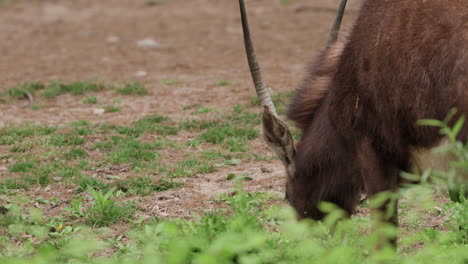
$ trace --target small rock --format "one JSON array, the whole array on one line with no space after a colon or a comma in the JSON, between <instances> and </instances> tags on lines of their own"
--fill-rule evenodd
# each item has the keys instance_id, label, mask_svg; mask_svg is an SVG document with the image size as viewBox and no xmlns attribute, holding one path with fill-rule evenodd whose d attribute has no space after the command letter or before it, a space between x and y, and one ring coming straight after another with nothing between
<instances>
[{"instance_id":1,"label":"small rock","mask_svg":"<svg viewBox=\"0 0 468 264\"><path fill-rule=\"evenodd\" d=\"M107 37L107 42L111 43L115 43L114 44L119 42L120 40L121 39L117 36L112 35Z\"/></svg>"},{"instance_id":2,"label":"small rock","mask_svg":"<svg viewBox=\"0 0 468 264\"><path fill-rule=\"evenodd\" d=\"M157 214L161 217L168 217L169 215L170 214L163 212L161 212Z\"/></svg>"},{"instance_id":3,"label":"small rock","mask_svg":"<svg viewBox=\"0 0 468 264\"><path fill-rule=\"evenodd\" d=\"M139 71L135 73L135 76L138 77L146 77L147 76L147 72L143 71Z\"/></svg>"},{"instance_id":4,"label":"small rock","mask_svg":"<svg viewBox=\"0 0 468 264\"><path fill-rule=\"evenodd\" d=\"M148 47L152 48L157 47L160 45L158 42L151 38L145 38L145 39L138 41L137 44L140 47Z\"/></svg>"},{"instance_id":5,"label":"small rock","mask_svg":"<svg viewBox=\"0 0 468 264\"><path fill-rule=\"evenodd\" d=\"M96 108L94 109L93 110L93 114L97 115L101 115L104 114L105 110L105 109L100 108Z\"/></svg>"},{"instance_id":6,"label":"small rock","mask_svg":"<svg viewBox=\"0 0 468 264\"><path fill-rule=\"evenodd\" d=\"M58 181L57 182L62 180L62 177L54 177L52 178L54 181Z\"/></svg>"}]
</instances>

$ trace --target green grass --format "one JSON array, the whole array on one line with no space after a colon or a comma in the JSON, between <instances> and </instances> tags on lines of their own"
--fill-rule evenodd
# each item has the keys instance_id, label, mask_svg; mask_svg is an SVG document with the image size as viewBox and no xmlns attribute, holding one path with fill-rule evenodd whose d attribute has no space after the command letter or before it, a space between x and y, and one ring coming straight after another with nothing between
<instances>
[{"instance_id":1,"label":"green grass","mask_svg":"<svg viewBox=\"0 0 468 264\"><path fill-rule=\"evenodd\" d=\"M95 190L92 188L88 188L88 192L91 194L92 200L90 207L85 207L82 203L82 196L71 201L72 207L68 208L76 218L83 218L87 224L96 227L108 226L117 223L130 220L136 209L133 203L118 203L113 200L115 197L114 188L106 192L102 192L101 190Z\"/></svg>"},{"instance_id":2,"label":"green grass","mask_svg":"<svg viewBox=\"0 0 468 264\"><path fill-rule=\"evenodd\" d=\"M37 136L50 135L56 131L56 127L44 125L23 124L25 125L13 126L8 126L0 128L0 145L12 145L25 139Z\"/></svg>"},{"instance_id":3,"label":"green grass","mask_svg":"<svg viewBox=\"0 0 468 264\"><path fill-rule=\"evenodd\" d=\"M217 82L216 85L219 86L227 86L231 84L231 82L225 80L221 80Z\"/></svg>"},{"instance_id":4,"label":"green grass","mask_svg":"<svg viewBox=\"0 0 468 264\"><path fill-rule=\"evenodd\" d=\"M150 144L146 144L132 138L124 138L113 136L112 139L112 149L108 156L110 162L116 164L131 164L134 168L144 166L149 163L157 162L157 154L154 147Z\"/></svg>"},{"instance_id":5,"label":"green grass","mask_svg":"<svg viewBox=\"0 0 468 264\"><path fill-rule=\"evenodd\" d=\"M55 82L49 83L43 91L42 94L45 98L50 99L66 93L70 93L76 95L81 95L87 92L91 91L96 92L104 89L104 85L102 84L91 81L87 81L83 82L78 81L76 82L65 83L59 82Z\"/></svg>"},{"instance_id":6,"label":"green grass","mask_svg":"<svg viewBox=\"0 0 468 264\"><path fill-rule=\"evenodd\" d=\"M30 161L27 161L23 162L19 162L15 163L9 167L9 171L12 172L27 172L36 166L36 163Z\"/></svg>"},{"instance_id":7,"label":"green grass","mask_svg":"<svg viewBox=\"0 0 468 264\"><path fill-rule=\"evenodd\" d=\"M170 178L181 177L186 177L193 176L197 174L204 174L211 173L216 171L216 169L211 162L195 157L189 157L177 163L177 165L169 171L168 175Z\"/></svg>"},{"instance_id":8,"label":"green grass","mask_svg":"<svg viewBox=\"0 0 468 264\"><path fill-rule=\"evenodd\" d=\"M175 79L169 78L165 79L164 79L160 81L160 84L165 85L173 85L178 83L179 82Z\"/></svg>"},{"instance_id":9,"label":"green grass","mask_svg":"<svg viewBox=\"0 0 468 264\"><path fill-rule=\"evenodd\" d=\"M111 113L120 112L122 110L121 107L110 105L105 107L105 111Z\"/></svg>"},{"instance_id":10,"label":"green grass","mask_svg":"<svg viewBox=\"0 0 468 264\"><path fill-rule=\"evenodd\" d=\"M83 103L88 104L97 104L98 102L98 100L96 96L88 96L90 97L85 97L87 98L83 99Z\"/></svg>"},{"instance_id":11,"label":"green grass","mask_svg":"<svg viewBox=\"0 0 468 264\"><path fill-rule=\"evenodd\" d=\"M436 189L424 181L419 186L406 186L398 192L402 197L400 206L399 251L395 253L386 247L379 251L374 250L377 240L383 232L394 233L395 229L386 226L371 230L369 216L347 218L331 204L323 204L321 208L330 213L323 222L298 221L290 207L283 205L283 194L263 192L246 193L240 184L254 181L255 165L248 173L238 173L245 162L269 162L276 159L272 154L258 153L249 150L261 131L261 120L257 110L250 109L250 105L233 107L232 111L217 115L199 115L198 111L205 107L199 103L187 106L187 119L176 125L168 117L157 115L146 116L130 124L120 125L105 123L93 124L85 120L78 120L59 128L48 126L26 124L0 128L0 174L0 263L211 263L460 263L465 263L468 258L468 225L467 220L468 202L463 196L444 204L437 203L440 190L450 185L446 174L430 175L429 179L439 184ZM239 184L231 190L222 190L224 194L212 197L199 188L208 176L197 176L215 172L223 185ZM452 144L461 165L465 164L467 147L462 144ZM188 188L159 194L154 194L182 186L186 180ZM431 123L439 125L453 138L454 131L439 123ZM192 191L199 192L193 200L184 200ZM211 197L203 201L197 199L204 196ZM257 182L251 182L248 187L256 186ZM184 179L173 179L177 177L193 177ZM366 207L373 203L366 203L360 205Z\"/></svg>"},{"instance_id":12,"label":"green grass","mask_svg":"<svg viewBox=\"0 0 468 264\"><path fill-rule=\"evenodd\" d=\"M134 137L138 137L146 133L156 133L162 136L173 135L177 134L178 130L177 128L171 125L167 124L169 120L167 117L156 115L152 115L142 118L137 121L131 126L119 126L115 128L116 132L120 134Z\"/></svg>"},{"instance_id":13,"label":"green grass","mask_svg":"<svg viewBox=\"0 0 468 264\"><path fill-rule=\"evenodd\" d=\"M117 189L130 194L136 194L140 195L145 196L149 195L154 192L160 192L175 188L182 186L181 183L170 180L160 179L159 181L155 182L148 177L144 176L138 176L140 177L130 178L116 183Z\"/></svg>"},{"instance_id":14,"label":"green grass","mask_svg":"<svg viewBox=\"0 0 468 264\"><path fill-rule=\"evenodd\" d=\"M148 94L148 92L147 88L142 85L141 83L135 82L133 83L129 83L120 88L116 89L119 94L126 95L144 95Z\"/></svg>"},{"instance_id":15,"label":"green grass","mask_svg":"<svg viewBox=\"0 0 468 264\"><path fill-rule=\"evenodd\" d=\"M81 158L87 157L88 154L87 153L85 150L81 149L73 148L75 149L72 149L64 155L64 158L68 160L76 159Z\"/></svg>"}]
</instances>

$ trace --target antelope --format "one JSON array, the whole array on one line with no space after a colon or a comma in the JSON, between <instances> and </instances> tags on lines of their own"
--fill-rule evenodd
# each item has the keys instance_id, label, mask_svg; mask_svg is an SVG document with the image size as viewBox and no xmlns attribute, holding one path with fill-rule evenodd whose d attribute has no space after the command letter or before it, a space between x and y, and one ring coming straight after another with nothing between
<instances>
[{"instance_id":1,"label":"antelope","mask_svg":"<svg viewBox=\"0 0 468 264\"><path fill-rule=\"evenodd\" d=\"M299 218L323 219L324 215L317 206L320 201L333 202L350 215L354 213L363 192L370 198L383 191L395 191L401 181L400 171L410 171L414 165L422 170L428 166L433 166L434 157L430 155L432 149L447 141L439 132L438 128L418 125L418 120L425 119L443 120L453 107L458 110L455 119L462 118L468 111L468 3L464 0L364 0L357 19L349 35L343 41L337 41L337 34L346 2L342 2L327 46L309 70L297 89L286 115L304 132L300 140L295 146L288 127L278 117L260 72L249 30L244 1L239 0L246 52L254 84L263 108L263 136L286 168L286 199L295 209ZM468 134L468 125L464 125L459 131L457 139L466 142ZM384 220L397 225L396 202L393 216ZM380 208L380 212L390 206L388 202ZM446 161L446 157L435 157L440 161Z\"/></svg>"}]
</instances>

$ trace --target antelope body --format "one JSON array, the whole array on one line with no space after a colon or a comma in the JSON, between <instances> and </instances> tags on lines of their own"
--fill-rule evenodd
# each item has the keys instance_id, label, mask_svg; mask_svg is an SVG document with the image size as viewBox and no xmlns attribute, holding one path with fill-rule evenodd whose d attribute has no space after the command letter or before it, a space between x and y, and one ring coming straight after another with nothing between
<instances>
[{"instance_id":1,"label":"antelope body","mask_svg":"<svg viewBox=\"0 0 468 264\"><path fill-rule=\"evenodd\" d=\"M410 171L412 164L420 167L431 166L430 150L445 142L437 128L417 125L417 121L423 119L443 120L453 107L458 109L457 117L468 113L468 2L464 0L366 0L362 5L358 19L346 40L331 43L316 61L297 90L287 115L303 132L302 138L288 155L293 158L285 159L283 154L288 143L279 143L272 134L285 139L281 121L264 124L264 131L267 142L274 147L287 169L286 195L289 202L297 211L300 217L320 219L324 216L317 208L318 201L334 202L352 215L362 192L370 196L382 191L395 190L400 180L400 171ZM468 125L464 125L457 136L460 140L467 141ZM279 127L280 133L270 133ZM267 110L264 117L269 115Z\"/></svg>"}]
</instances>

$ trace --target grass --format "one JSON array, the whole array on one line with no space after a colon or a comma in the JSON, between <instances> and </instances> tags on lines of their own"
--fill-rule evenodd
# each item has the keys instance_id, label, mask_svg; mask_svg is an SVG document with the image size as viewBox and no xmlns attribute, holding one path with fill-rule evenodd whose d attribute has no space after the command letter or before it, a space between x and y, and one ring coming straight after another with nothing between
<instances>
[{"instance_id":1,"label":"grass","mask_svg":"<svg viewBox=\"0 0 468 264\"><path fill-rule=\"evenodd\" d=\"M38 98L51 99L64 94L81 95L91 93L96 93L105 90L114 90L117 94L126 95L144 95L148 94L148 89L138 82L128 83L121 85L114 85L106 84L91 80L86 81L75 81L69 82L55 81L47 83L37 82L28 82L7 88L4 92L0 93L0 101L7 102L24 98L26 98L26 92L32 95L35 99L36 102ZM89 95L82 100L83 103L88 104L98 104L99 101L96 95ZM43 108L44 104L40 103L36 103L31 106L34 110L39 110Z\"/></svg>"},{"instance_id":2,"label":"grass","mask_svg":"<svg viewBox=\"0 0 468 264\"><path fill-rule=\"evenodd\" d=\"M154 192L160 192L175 188L182 186L182 183L177 182L170 180L161 179L155 182L149 177L145 176L140 176L138 177L130 178L116 183L117 189L130 194L136 194L144 196L150 195Z\"/></svg>"},{"instance_id":3,"label":"grass","mask_svg":"<svg viewBox=\"0 0 468 264\"><path fill-rule=\"evenodd\" d=\"M155 162L157 158L157 154L154 148L151 144L144 144L137 140L130 138L123 138L115 136L111 138L113 147L111 152L108 154L108 158L111 163L118 164L130 164L134 167L142 166L144 163Z\"/></svg>"},{"instance_id":4,"label":"grass","mask_svg":"<svg viewBox=\"0 0 468 264\"><path fill-rule=\"evenodd\" d=\"M110 105L105 107L105 111L111 113L120 112L122 110L121 107Z\"/></svg>"},{"instance_id":5,"label":"grass","mask_svg":"<svg viewBox=\"0 0 468 264\"><path fill-rule=\"evenodd\" d=\"M170 120L166 117L157 115L152 115L145 117L138 120L131 126L119 126L115 129L117 133L134 137L138 137L147 133L156 133L162 136L170 135L174 135L178 132L177 128L173 126L168 124Z\"/></svg>"},{"instance_id":6,"label":"grass","mask_svg":"<svg viewBox=\"0 0 468 264\"><path fill-rule=\"evenodd\" d=\"M188 119L177 124L167 117L156 114L144 117L125 125L93 124L85 120L79 120L59 128L39 125L19 125L0 128L0 167L4 167L0 181L0 263L131 263L137 262L158 263L437 263L465 263L468 258L466 213L468 208L468 202L463 198L443 204L435 202L439 191L427 183L402 189L401 218L399 249L396 253L385 247L380 251L373 250L381 232L396 232L390 227L371 231L369 217L342 218L343 214L329 203L321 207L332 214L323 222L305 221L298 222L290 207L282 206L283 196L275 193L261 192L246 193L240 184L256 180L250 173L240 173L235 168L247 162L269 162L277 158L263 153L249 153L253 139L258 138L261 118L247 106L237 106L227 113L216 115L200 115L195 112L203 107L200 103L187 108L192 110ZM181 200L187 192L183 190L153 195L157 193L179 188L188 180L187 188L204 184L197 176L214 172L222 173L221 184L236 183L237 187L224 194L202 201ZM466 145L457 149L466 154ZM179 180L175 177L193 177Z\"/></svg>"},{"instance_id":7,"label":"grass","mask_svg":"<svg viewBox=\"0 0 468 264\"><path fill-rule=\"evenodd\" d=\"M120 88L116 89L119 94L126 95L144 95L148 94L148 90L140 83L136 82L132 83L129 83Z\"/></svg>"},{"instance_id":8,"label":"grass","mask_svg":"<svg viewBox=\"0 0 468 264\"><path fill-rule=\"evenodd\" d=\"M98 100L96 96L88 96L90 97L85 97L87 98L83 99L83 103L88 104L97 104L98 102Z\"/></svg>"}]
</instances>

